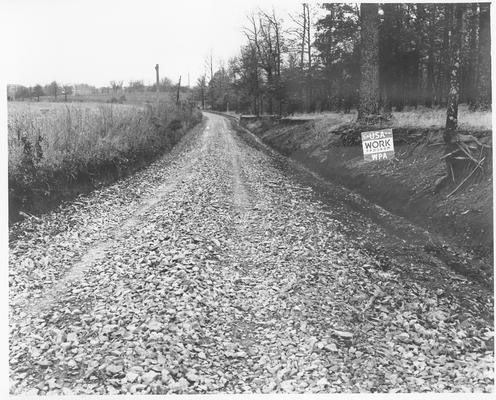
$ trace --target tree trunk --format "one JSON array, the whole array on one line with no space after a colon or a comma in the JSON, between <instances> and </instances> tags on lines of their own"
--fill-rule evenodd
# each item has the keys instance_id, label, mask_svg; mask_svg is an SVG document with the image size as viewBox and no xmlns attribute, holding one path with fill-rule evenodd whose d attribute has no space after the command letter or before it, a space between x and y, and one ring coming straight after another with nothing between
<instances>
[{"instance_id":1,"label":"tree trunk","mask_svg":"<svg viewBox=\"0 0 496 400\"><path fill-rule=\"evenodd\" d=\"M307 94L304 87L306 79L305 80L304 65L305 51L306 37L307 25L306 10L306 6L303 2L303 26L301 46L301 55L300 53L301 58L300 62L301 74L301 81L299 82L300 86L300 94L301 104L304 110L306 108L307 98Z\"/></svg>"},{"instance_id":2,"label":"tree trunk","mask_svg":"<svg viewBox=\"0 0 496 400\"><path fill-rule=\"evenodd\" d=\"M452 59L450 78L450 87L448 96L446 124L444 136L444 140L446 144L445 154L453 154L446 158L448 176L454 181L458 179L464 169L466 164L463 160L455 159L454 156L457 155L456 132L458 124L458 110L460 79L459 75L460 69L460 57L462 42L462 27L465 5L461 3L457 3L448 5L454 10L455 21L450 28L449 34L452 39L451 44L451 61Z\"/></svg>"},{"instance_id":3,"label":"tree trunk","mask_svg":"<svg viewBox=\"0 0 496 400\"><path fill-rule=\"evenodd\" d=\"M360 92L360 97L358 113L358 121L366 122L367 117L379 114L379 76L378 53L378 3L360 3L361 17L361 69Z\"/></svg>"},{"instance_id":4,"label":"tree trunk","mask_svg":"<svg viewBox=\"0 0 496 400\"><path fill-rule=\"evenodd\" d=\"M459 79L460 65L461 41L462 37L461 32L464 8L460 3L455 5L451 4L450 7L454 7L455 15L455 23L450 32L453 39L451 49L451 61L452 59L450 78L450 87L448 97L448 102L446 123L445 142L450 144L453 133L456 129L458 124L458 105L459 99L460 77Z\"/></svg>"},{"instance_id":5,"label":"tree trunk","mask_svg":"<svg viewBox=\"0 0 496 400\"><path fill-rule=\"evenodd\" d=\"M302 37L301 48L301 52L300 57L301 55L300 67L303 72L304 67L304 63L305 45L306 25L306 8L304 3L303 5L303 28Z\"/></svg>"},{"instance_id":6,"label":"tree trunk","mask_svg":"<svg viewBox=\"0 0 496 400\"><path fill-rule=\"evenodd\" d=\"M453 19L453 4L444 4L445 23L443 37L442 60L442 65L440 66L439 81L438 87L439 89L437 101L441 104L445 104L445 95L447 92L447 87L450 81L449 69L452 64L450 56L451 56L451 51Z\"/></svg>"},{"instance_id":7,"label":"tree trunk","mask_svg":"<svg viewBox=\"0 0 496 400\"><path fill-rule=\"evenodd\" d=\"M467 94L467 102L472 111L476 106L477 92L478 59L478 48L477 44L478 28L479 23L478 18L478 3L472 3L471 8L471 14L469 33L469 40L468 44L469 46L468 65Z\"/></svg>"},{"instance_id":8,"label":"tree trunk","mask_svg":"<svg viewBox=\"0 0 496 400\"><path fill-rule=\"evenodd\" d=\"M478 95L476 107L479 110L489 110L491 107L491 55L490 32L490 3L480 3L479 30L479 68L477 90L478 88Z\"/></svg>"},{"instance_id":9,"label":"tree trunk","mask_svg":"<svg viewBox=\"0 0 496 400\"><path fill-rule=\"evenodd\" d=\"M310 30L311 26L309 6L307 2L306 6L307 12L307 44L308 64L308 68L307 91L308 91L307 100L308 104L307 109L309 111L313 111L312 103L313 101L313 95L312 91L313 81L312 70L311 47L311 37Z\"/></svg>"},{"instance_id":10,"label":"tree trunk","mask_svg":"<svg viewBox=\"0 0 496 400\"><path fill-rule=\"evenodd\" d=\"M427 66L426 92L425 106L431 107L434 99L435 93L434 69L434 38L430 35L429 43Z\"/></svg>"}]
</instances>

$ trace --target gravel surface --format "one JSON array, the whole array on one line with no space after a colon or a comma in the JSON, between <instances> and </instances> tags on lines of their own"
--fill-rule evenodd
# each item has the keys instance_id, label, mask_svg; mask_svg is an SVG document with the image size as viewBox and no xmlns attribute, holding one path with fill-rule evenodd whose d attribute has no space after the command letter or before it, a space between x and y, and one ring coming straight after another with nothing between
<instances>
[{"instance_id":1,"label":"gravel surface","mask_svg":"<svg viewBox=\"0 0 496 400\"><path fill-rule=\"evenodd\" d=\"M64 205L54 212L18 223L10 229L9 283L10 287L10 388L11 394L50 394L342 392L493 391L493 321L476 310L491 310L492 296L479 296L468 305L448 291L460 278L446 271L444 287L420 284L371 254L352 233L341 216L315 197L312 189L281 168L275 157L242 139L222 116L208 114L206 121L192 131L168 155L128 179ZM368 220L364 231L385 235L381 227Z\"/></svg>"}]
</instances>

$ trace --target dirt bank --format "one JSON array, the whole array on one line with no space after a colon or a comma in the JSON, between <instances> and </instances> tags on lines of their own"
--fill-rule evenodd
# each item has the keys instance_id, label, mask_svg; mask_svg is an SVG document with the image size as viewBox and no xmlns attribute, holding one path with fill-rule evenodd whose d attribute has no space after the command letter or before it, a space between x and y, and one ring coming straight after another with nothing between
<instances>
[{"instance_id":1,"label":"dirt bank","mask_svg":"<svg viewBox=\"0 0 496 400\"><path fill-rule=\"evenodd\" d=\"M445 165L440 158L443 154L442 130L397 128L393 130L395 140L396 160L364 163L359 136L360 128L352 125L323 126L316 121L293 125L267 120L246 122L245 127L260 137L263 141L283 154L297 161L323 177L355 191L391 212L406 218L430 231L441 235L487 265L487 272L492 273L493 236L492 195L492 169L477 181L448 197L454 187L448 187L438 192L434 190L436 180L445 173ZM480 137L491 135L490 131L474 133ZM443 252L439 249L432 249L437 253Z\"/></svg>"}]
</instances>

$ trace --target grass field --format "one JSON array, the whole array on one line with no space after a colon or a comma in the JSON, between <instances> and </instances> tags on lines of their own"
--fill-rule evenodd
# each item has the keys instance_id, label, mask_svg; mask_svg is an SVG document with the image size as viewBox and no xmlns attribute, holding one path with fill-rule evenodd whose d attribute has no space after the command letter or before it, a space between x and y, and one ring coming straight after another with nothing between
<instances>
[{"instance_id":1,"label":"grass field","mask_svg":"<svg viewBox=\"0 0 496 400\"><path fill-rule=\"evenodd\" d=\"M97 177L107 169L125 170L126 168L144 160L149 160L175 144L187 129L201 120L201 113L194 105L185 103L178 106L171 101L140 105L89 103L8 102L8 152L9 200L16 202L23 202L40 193L49 197L50 192L60 190L84 177Z\"/></svg>"},{"instance_id":2,"label":"grass field","mask_svg":"<svg viewBox=\"0 0 496 400\"><path fill-rule=\"evenodd\" d=\"M67 103L88 103L117 103L135 105L142 105L146 103L152 103L157 101L164 102L172 102L176 100L176 90L169 90L169 91L157 93L152 91L132 92L119 91L106 93L99 93L80 95L71 95L67 96ZM56 102L54 96L40 96L40 103L44 103L48 102L53 103L65 103L64 95L58 94ZM192 96L192 91L184 87L180 93L180 101L188 101ZM33 97L32 102L35 103L38 102Z\"/></svg>"},{"instance_id":3,"label":"grass field","mask_svg":"<svg viewBox=\"0 0 496 400\"><path fill-rule=\"evenodd\" d=\"M442 108L434 109L419 107L418 108L400 112L393 112L393 127L401 128L431 128L436 129L445 127L446 121L446 109ZM470 131L491 130L491 111L473 112L468 109L467 105L463 104L459 108L458 120L460 129ZM356 111L349 114L330 112L303 114L295 114L292 118L300 118L320 120L328 126L333 125L340 125L350 123L356 120Z\"/></svg>"}]
</instances>

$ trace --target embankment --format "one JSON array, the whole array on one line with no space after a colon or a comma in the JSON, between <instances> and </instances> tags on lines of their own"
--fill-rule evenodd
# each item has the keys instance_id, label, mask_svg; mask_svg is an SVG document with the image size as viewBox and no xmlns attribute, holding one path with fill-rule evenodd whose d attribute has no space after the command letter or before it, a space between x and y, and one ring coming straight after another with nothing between
<instances>
[{"instance_id":1,"label":"embankment","mask_svg":"<svg viewBox=\"0 0 496 400\"><path fill-rule=\"evenodd\" d=\"M9 225L27 215L47 212L61 203L123 178L146 166L173 147L183 137L186 132L201 121L202 113L194 107L180 107L159 103L148 107L116 107L108 105L72 105L62 108L51 105L47 112L39 114L35 107L9 110Z\"/></svg>"},{"instance_id":2,"label":"embankment","mask_svg":"<svg viewBox=\"0 0 496 400\"><path fill-rule=\"evenodd\" d=\"M493 235L492 196L492 177L491 160L488 160L488 172L450 196L453 186L436 192L435 183L446 171L445 163L441 159L444 149L442 142L443 129L427 129L397 128L393 129L396 159L378 162L363 162L360 138L360 131L375 129L361 127L353 124L338 124L334 126L316 121L289 121L270 118L241 118L241 124L279 152L297 161L327 179L338 183L359 193L363 196L393 213L402 216L423 227L444 237L487 265L488 272L492 273ZM487 137L491 131L469 132L479 137ZM437 256L442 256L443 249L433 249Z\"/></svg>"}]
</instances>

